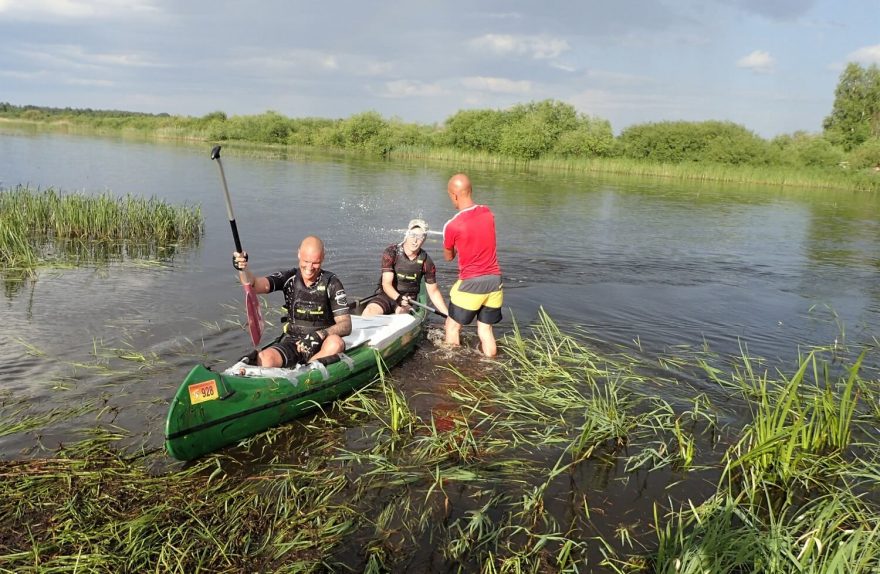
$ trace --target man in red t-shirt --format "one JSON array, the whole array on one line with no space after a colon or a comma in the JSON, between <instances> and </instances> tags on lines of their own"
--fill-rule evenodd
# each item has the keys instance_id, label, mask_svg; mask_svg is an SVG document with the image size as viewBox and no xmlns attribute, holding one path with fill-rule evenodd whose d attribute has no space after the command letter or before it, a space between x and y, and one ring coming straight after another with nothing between
<instances>
[{"instance_id":1,"label":"man in red t-shirt","mask_svg":"<svg viewBox=\"0 0 880 574\"><path fill-rule=\"evenodd\" d=\"M492 325L501 321L503 298L501 271L497 261L494 215L487 206L475 204L472 198L472 187L469 178L463 174L456 174L449 180L447 188L450 199L458 213L445 224L443 230L444 260L451 261L458 256L459 278L450 291L449 317L446 322L446 343L456 346L460 344L460 328L477 318L477 330L481 343L481 350L487 357L495 357L497 350Z\"/></svg>"}]
</instances>

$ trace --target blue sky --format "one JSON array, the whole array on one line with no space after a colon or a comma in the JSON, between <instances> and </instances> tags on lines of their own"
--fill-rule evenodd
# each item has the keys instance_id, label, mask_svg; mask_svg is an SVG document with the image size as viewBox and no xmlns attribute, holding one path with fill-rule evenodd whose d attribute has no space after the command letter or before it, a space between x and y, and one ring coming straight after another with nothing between
<instances>
[{"instance_id":1,"label":"blue sky","mask_svg":"<svg viewBox=\"0 0 880 574\"><path fill-rule=\"evenodd\" d=\"M410 122L438 124L460 109L494 108L550 98L573 104L581 113L610 120L615 133L632 124L669 120L730 120L766 137L799 130L817 132L830 111L839 75L848 61L880 65L880 0L587 0L359 1L90 0L0 0L0 100L20 105L109 109L200 116L218 109L234 116L274 110L288 117L340 118L371 110Z\"/></svg>"}]
</instances>

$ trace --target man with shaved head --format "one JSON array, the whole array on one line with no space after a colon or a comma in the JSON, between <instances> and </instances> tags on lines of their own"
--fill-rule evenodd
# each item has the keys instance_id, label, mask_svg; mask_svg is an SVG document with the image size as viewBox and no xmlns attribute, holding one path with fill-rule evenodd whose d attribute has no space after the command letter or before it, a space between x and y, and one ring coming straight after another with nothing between
<instances>
[{"instance_id":1,"label":"man with shaved head","mask_svg":"<svg viewBox=\"0 0 880 574\"><path fill-rule=\"evenodd\" d=\"M234 268L243 272L242 281L252 285L255 293L264 294L279 290L283 292L288 313L283 336L277 341L259 352L256 358L256 364L267 367L283 367L292 368L345 350L343 337L351 333L352 325L345 290L339 278L331 272L322 269L324 254L324 244L318 237L308 236L301 242L298 252L298 267L274 273L265 277L255 277L249 272L246 253L233 253Z\"/></svg>"},{"instance_id":2,"label":"man with shaved head","mask_svg":"<svg viewBox=\"0 0 880 574\"><path fill-rule=\"evenodd\" d=\"M448 262L458 257L459 277L451 289L448 318L446 322L446 342L452 346L460 345L460 326L470 324L476 317L478 335L481 342L481 350L487 357L494 357L497 351L493 328L502 318L501 310L503 299L501 270L497 260L496 239L494 215L487 206L476 204L472 197L472 186L468 176L459 172L449 180L447 189L451 202L459 212L443 226L444 257Z\"/></svg>"}]
</instances>

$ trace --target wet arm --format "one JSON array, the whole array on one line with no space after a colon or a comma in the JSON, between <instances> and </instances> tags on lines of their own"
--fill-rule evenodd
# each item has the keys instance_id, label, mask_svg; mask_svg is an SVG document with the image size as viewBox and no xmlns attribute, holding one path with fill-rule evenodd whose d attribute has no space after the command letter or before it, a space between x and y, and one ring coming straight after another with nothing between
<instances>
[{"instance_id":1,"label":"wet arm","mask_svg":"<svg viewBox=\"0 0 880 574\"><path fill-rule=\"evenodd\" d=\"M427 293L431 301L434 305L436 309L448 315L448 309L443 298L441 291L436 283L430 284L426 284Z\"/></svg>"}]
</instances>

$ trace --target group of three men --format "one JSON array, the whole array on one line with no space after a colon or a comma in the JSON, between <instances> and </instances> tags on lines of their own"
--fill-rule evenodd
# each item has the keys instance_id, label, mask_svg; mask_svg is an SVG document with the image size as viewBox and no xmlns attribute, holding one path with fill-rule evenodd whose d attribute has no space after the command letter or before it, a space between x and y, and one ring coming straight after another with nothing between
<instances>
[{"instance_id":1,"label":"group of three men","mask_svg":"<svg viewBox=\"0 0 880 574\"><path fill-rule=\"evenodd\" d=\"M383 254L380 290L363 312L364 316L410 311L411 301L417 297L423 277L428 295L438 310L447 315L445 343L455 346L460 345L460 328L476 319L482 353L492 358L497 352L493 325L501 320L501 307L503 303L502 278L497 256L494 216L488 207L474 203L470 178L460 173L450 178L447 189L451 202L458 212L443 228L444 259L450 261L458 257L459 277L450 292L450 304L447 308L436 282L436 270L432 260L421 248L427 234L427 225L421 220L411 220L404 242L387 247ZM298 267L263 277L255 277L247 267L247 253L233 253L233 262L244 284L250 284L258 295L282 290L288 312L285 335L256 355L257 364L269 367L291 367L341 352L345 349L344 336L350 334L352 326L347 299L343 285L337 276L321 267L324 259L324 243L314 235L302 240L298 253Z\"/></svg>"}]
</instances>

